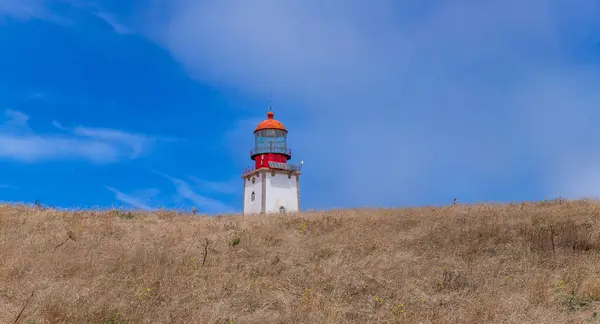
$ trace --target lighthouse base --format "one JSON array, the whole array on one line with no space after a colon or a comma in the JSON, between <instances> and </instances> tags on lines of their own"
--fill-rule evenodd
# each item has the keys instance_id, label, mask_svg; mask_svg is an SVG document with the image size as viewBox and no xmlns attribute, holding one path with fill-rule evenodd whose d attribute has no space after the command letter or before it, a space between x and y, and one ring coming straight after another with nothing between
<instances>
[{"instance_id":1,"label":"lighthouse base","mask_svg":"<svg viewBox=\"0 0 600 324\"><path fill-rule=\"evenodd\" d=\"M301 173L297 171L278 170L266 168L262 168L242 176L244 179L244 199L243 214L268 214L275 213L300 212L299 178Z\"/></svg>"}]
</instances>

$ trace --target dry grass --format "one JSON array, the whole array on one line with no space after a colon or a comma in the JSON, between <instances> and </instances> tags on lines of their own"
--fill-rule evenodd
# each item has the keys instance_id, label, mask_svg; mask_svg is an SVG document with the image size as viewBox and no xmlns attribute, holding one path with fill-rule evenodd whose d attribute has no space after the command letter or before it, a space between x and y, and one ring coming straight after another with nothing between
<instances>
[{"instance_id":1,"label":"dry grass","mask_svg":"<svg viewBox=\"0 0 600 324\"><path fill-rule=\"evenodd\" d=\"M119 212L65 212L10 206L0 206L0 323L13 323L30 295L34 292L18 323L419 323L599 323L600 277L600 204L588 201L555 201L533 204L459 206L390 210L359 210L266 217L194 217L165 212L153 214L126 214Z\"/></svg>"}]
</instances>

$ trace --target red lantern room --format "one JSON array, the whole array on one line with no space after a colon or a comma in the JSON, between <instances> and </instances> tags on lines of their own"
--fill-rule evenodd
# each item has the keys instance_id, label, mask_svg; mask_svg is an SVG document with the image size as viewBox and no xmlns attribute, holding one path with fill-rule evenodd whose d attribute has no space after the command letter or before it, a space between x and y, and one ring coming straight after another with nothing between
<instances>
[{"instance_id":1,"label":"red lantern room","mask_svg":"<svg viewBox=\"0 0 600 324\"><path fill-rule=\"evenodd\" d=\"M274 118L274 113L270 110L267 115L267 119L261 122L254 131L255 137L255 147L251 151L251 159L255 161L255 167L257 170L261 168L269 168L280 163L286 164L289 159L291 159L291 151L287 145L287 130L283 124Z\"/></svg>"}]
</instances>

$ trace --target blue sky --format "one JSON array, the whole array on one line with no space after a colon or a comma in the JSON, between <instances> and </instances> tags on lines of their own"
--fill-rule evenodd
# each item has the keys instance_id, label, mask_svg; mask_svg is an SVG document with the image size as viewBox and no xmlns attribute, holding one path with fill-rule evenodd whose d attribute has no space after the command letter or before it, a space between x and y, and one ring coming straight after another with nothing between
<instances>
[{"instance_id":1,"label":"blue sky","mask_svg":"<svg viewBox=\"0 0 600 324\"><path fill-rule=\"evenodd\" d=\"M295 163L305 161L301 184L303 209L447 204L455 197L464 202L534 200L558 197L600 196L600 57L600 4L596 1L508 0L483 3L462 1L295 1L273 0L239 1L172 0L168 1L0 0L0 200L44 203L65 207L196 208L207 213L237 212L242 206L240 171L251 163L248 156L254 127L265 117L270 91L276 116L289 128Z\"/></svg>"}]
</instances>

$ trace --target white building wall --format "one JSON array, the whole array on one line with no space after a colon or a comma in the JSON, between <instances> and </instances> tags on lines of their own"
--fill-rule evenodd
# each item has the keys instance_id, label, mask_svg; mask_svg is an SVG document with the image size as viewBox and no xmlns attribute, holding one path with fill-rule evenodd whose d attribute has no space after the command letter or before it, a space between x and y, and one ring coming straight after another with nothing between
<instances>
[{"instance_id":1,"label":"white building wall","mask_svg":"<svg viewBox=\"0 0 600 324\"><path fill-rule=\"evenodd\" d=\"M256 174L251 177L250 180L245 179L244 198L244 214L256 214L261 213L262 191L262 174ZM252 199L252 194L254 191L254 199ZM256 180L253 184L252 177Z\"/></svg>"},{"instance_id":2,"label":"white building wall","mask_svg":"<svg viewBox=\"0 0 600 324\"><path fill-rule=\"evenodd\" d=\"M288 180L288 174L275 173L273 176L270 172L267 172L266 177L266 213L276 213L280 212L280 207L283 206L286 212L295 212L299 211L298 200L297 178L293 174Z\"/></svg>"}]
</instances>

